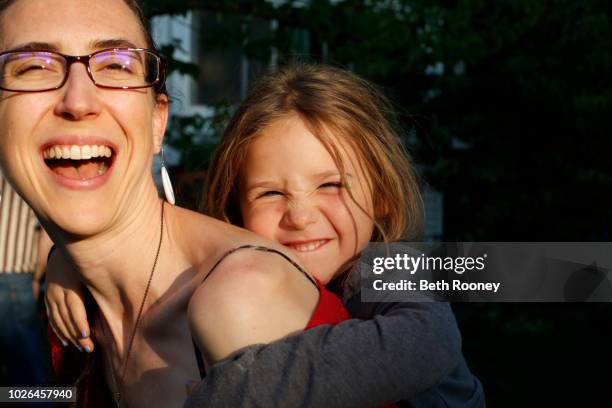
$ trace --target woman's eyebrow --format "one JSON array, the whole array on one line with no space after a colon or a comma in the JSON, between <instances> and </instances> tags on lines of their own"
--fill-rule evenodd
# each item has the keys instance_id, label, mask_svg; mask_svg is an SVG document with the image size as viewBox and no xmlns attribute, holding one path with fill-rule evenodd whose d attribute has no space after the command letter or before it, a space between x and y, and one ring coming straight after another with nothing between
<instances>
[{"instance_id":1,"label":"woman's eyebrow","mask_svg":"<svg viewBox=\"0 0 612 408\"><path fill-rule=\"evenodd\" d=\"M21 44L14 47L8 51L12 51L25 50L23 51L32 50L41 50L57 52L59 48L57 45L51 43L43 42L29 42L27 43Z\"/></svg>"},{"instance_id":2,"label":"woman's eyebrow","mask_svg":"<svg viewBox=\"0 0 612 408\"><path fill-rule=\"evenodd\" d=\"M91 41L89 47L91 49L120 48L140 48L132 42L123 38L114 38L112 39L102 39ZM23 51L32 50L42 50L55 52L59 52L60 47L56 44L45 42L33 41L12 47L9 51L25 50Z\"/></svg>"},{"instance_id":3,"label":"woman's eyebrow","mask_svg":"<svg viewBox=\"0 0 612 408\"><path fill-rule=\"evenodd\" d=\"M90 42L90 48L93 49L118 48L141 48L136 45L132 42L126 39L122 38L114 38L112 39L101 39Z\"/></svg>"}]
</instances>

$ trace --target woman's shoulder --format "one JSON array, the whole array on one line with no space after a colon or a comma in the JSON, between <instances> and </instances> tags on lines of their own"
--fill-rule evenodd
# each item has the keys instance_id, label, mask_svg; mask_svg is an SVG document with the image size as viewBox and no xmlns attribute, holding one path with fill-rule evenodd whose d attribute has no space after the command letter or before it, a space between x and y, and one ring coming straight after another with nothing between
<instances>
[{"instance_id":1,"label":"woman's shoulder","mask_svg":"<svg viewBox=\"0 0 612 408\"><path fill-rule=\"evenodd\" d=\"M182 241L191 263L195 267L196 273L194 277L197 287L190 302L207 303L220 296L232 295L233 300L239 298L249 303L251 297L277 291L284 286L284 292L289 293L293 290L304 290L303 284L316 289L309 276L305 273L297 257L281 245L246 230L206 216L186 210L180 210L176 212L180 218L181 227L176 231L176 238ZM222 302L227 305L233 302Z\"/></svg>"},{"instance_id":2,"label":"woman's shoulder","mask_svg":"<svg viewBox=\"0 0 612 408\"><path fill-rule=\"evenodd\" d=\"M240 236L224 247L217 247L214 255L211 255L211 262L207 262L202 266L200 288L202 292L226 290L239 294L244 291L245 296L256 291L264 293L274 290L280 286L289 284L294 281L303 281L310 283L311 278L305 272L295 257L279 245L256 237L255 238Z\"/></svg>"},{"instance_id":3,"label":"woman's shoulder","mask_svg":"<svg viewBox=\"0 0 612 408\"><path fill-rule=\"evenodd\" d=\"M172 207L172 219L175 220L177 234L177 238L181 238L187 241L186 245L197 246L203 246L222 253L228 250L232 247L249 243L257 245L266 245L276 247L280 247L280 245L268 240L245 229L197 212L187 209L179 207Z\"/></svg>"},{"instance_id":4,"label":"woman's shoulder","mask_svg":"<svg viewBox=\"0 0 612 408\"><path fill-rule=\"evenodd\" d=\"M218 308L223 307L231 308L233 312L237 312L244 308L252 309L256 305L264 305L263 299L285 299L289 297L299 297L305 299L318 297L318 290L311 277L301 267L298 260L279 245L258 237L254 239L234 241L224 248L219 248L213 262L207 262L200 274L201 280L190 301L190 307L195 306L197 310L203 310L212 307Z\"/></svg>"},{"instance_id":5,"label":"woman's shoulder","mask_svg":"<svg viewBox=\"0 0 612 408\"><path fill-rule=\"evenodd\" d=\"M188 306L188 320L194 337L200 346L207 350L207 354L215 361L248 344L269 342L295 331L303 329L317 304L319 294L318 290L292 263L274 251L260 250L255 247L238 245L225 253L205 276L202 282L193 293Z\"/></svg>"},{"instance_id":6,"label":"woman's shoulder","mask_svg":"<svg viewBox=\"0 0 612 408\"><path fill-rule=\"evenodd\" d=\"M267 246L279 248L278 244L269 241L247 230L197 212L178 207L172 207L172 217L168 217L170 234L172 240L188 258L193 266L202 273L211 268L211 264L235 247L248 244Z\"/></svg>"}]
</instances>

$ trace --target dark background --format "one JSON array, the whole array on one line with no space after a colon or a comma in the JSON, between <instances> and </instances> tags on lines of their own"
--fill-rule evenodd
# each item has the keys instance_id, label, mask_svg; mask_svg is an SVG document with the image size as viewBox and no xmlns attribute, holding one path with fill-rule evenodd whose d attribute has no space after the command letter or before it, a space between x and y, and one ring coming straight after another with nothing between
<instances>
[{"instance_id":1,"label":"dark background","mask_svg":"<svg viewBox=\"0 0 612 408\"><path fill-rule=\"evenodd\" d=\"M150 0L145 3L148 15L183 14L190 10L206 15L209 22L199 33L202 49L220 53L238 50L252 62L251 76L275 58L278 66L295 58L346 67L381 86L394 102L406 131L404 140L421 170L422 180L444 195L444 241L609 241L611 228L612 138L609 131L612 91L612 2L551 0L479 1L330 1L286 2L276 7L266 1L198 1ZM454 304L463 335L465 356L474 373L482 380L490 407L545 406L609 406L609 387L612 383L612 308L610 304L482 304ZM216 93L207 101L217 108L215 116L173 118L168 136L169 143L182 152L182 162L174 171L181 176L179 198L187 207L195 207L211 149L237 101L236 91L228 88L227 95ZM200 70L197 65L174 62L172 68L197 77ZM170 60L181 44L179 40L162 46ZM208 132L204 139L196 136Z\"/></svg>"}]
</instances>

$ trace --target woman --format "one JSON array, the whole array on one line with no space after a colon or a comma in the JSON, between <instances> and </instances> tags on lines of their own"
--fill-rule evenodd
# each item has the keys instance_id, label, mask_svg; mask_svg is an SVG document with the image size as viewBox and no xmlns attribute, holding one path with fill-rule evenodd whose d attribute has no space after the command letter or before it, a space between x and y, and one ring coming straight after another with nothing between
<instances>
[{"instance_id":1,"label":"woman","mask_svg":"<svg viewBox=\"0 0 612 408\"><path fill-rule=\"evenodd\" d=\"M77 271L99 308L96 334L106 357L105 378L119 406L177 407L185 398L184 379L199 377L186 312L190 300L197 302L194 290L214 264L228 248L247 243L281 249L277 245L238 228L160 201L150 173L152 156L160 150L168 113L167 98L163 91L163 67L156 53L147 50L153 48L133 1L56 0L51 7L46 0L19 0L1 2L0 41L2 76L0 105L0 161L5 175L33 209L63 255ZM269 253L246 251L235 254L219 266L216 273L239 276L264 295L252 311L268 315L251 333L247 342L239 336L227 337L227 351L255 342L267 342L304 327L317 301L318 291L285 260ZM284 285L282 293L273 293L276 286L252 278L262 271ZM189 324L197 329L199 323L196 315Z\"/></svg>"}]
</instances>

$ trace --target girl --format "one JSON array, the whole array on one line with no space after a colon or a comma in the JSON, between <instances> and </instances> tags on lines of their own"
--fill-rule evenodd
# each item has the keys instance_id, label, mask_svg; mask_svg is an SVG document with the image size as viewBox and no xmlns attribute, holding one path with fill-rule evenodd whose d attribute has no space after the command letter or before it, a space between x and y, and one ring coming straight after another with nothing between
<instances>
[{"instance_id":1,"label":"girl","mask_svg":"<svg viewBox=\"0 0 612 408\"><path fill-rule=\"evenodd\" d=\"M414 174L391 124L389 103L371 85L350 73L329 67L296 65L260 79L229 124L212 163L203 204L204 211L217 218L239 225L281 244L296 255L318 280L348 297L356 288L350 264L369 240L388 241L415 236L420 219L420 198ZM455 368L454 376L465 379L464 400L479 401L481 394L478 383L467 370L458 350L458 335L452 315L445 304L408 304L358 305L354 315L374 319L367 321L353 320L335 327L325 326L264 346L257 346L257 358L252 347L215 366L189 400L188 405L223 403L228 405L255 404L268 405L280 401L289 405L330 405L333 400L340 406L373 405L414 397L416 393L438 383ZM201 296L195 311L206 310L209 317L202 331L196 331L208 360L213 362L237 350L226 347L227 333L243 332L255 321L252 307L262 295L254 290L240 291L239 282L215 272L204 286L213 284L215 296ZM64 336L76 344L92 348L91 340L75 334L87 330L81 306L76 302L78 289L65 290L50 284L48 299L51 307L71 302L71 318L65 314L54 321ZM235 360L250 368L248 380L236 370ZM341 375L352 367L364 375L352 377L350 383ZM290 372L293 385L290 389L280 386L285 372ZM438 396L445 392L438 386Z\"/></svg>"}]
</instances>

